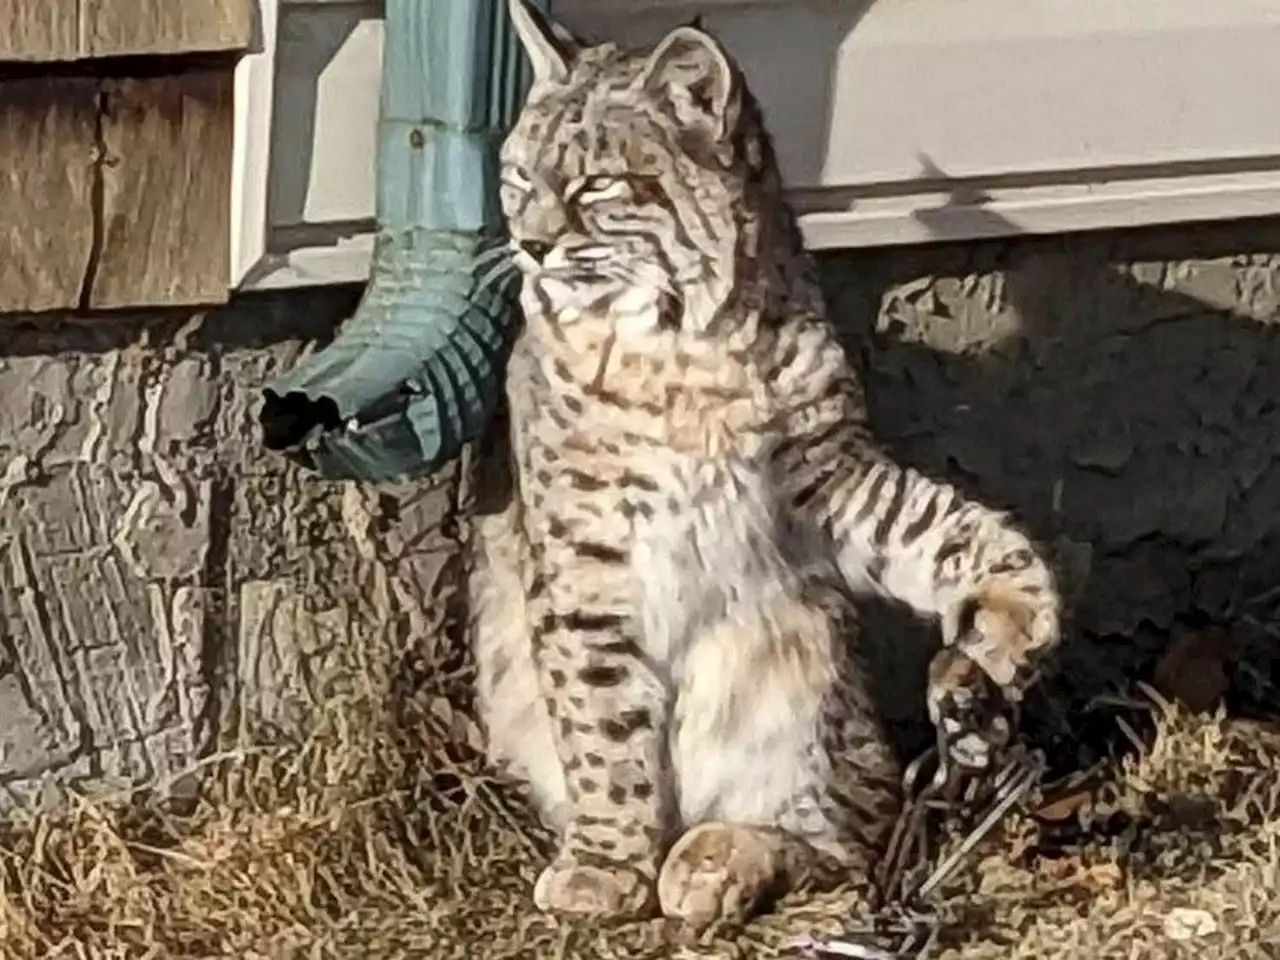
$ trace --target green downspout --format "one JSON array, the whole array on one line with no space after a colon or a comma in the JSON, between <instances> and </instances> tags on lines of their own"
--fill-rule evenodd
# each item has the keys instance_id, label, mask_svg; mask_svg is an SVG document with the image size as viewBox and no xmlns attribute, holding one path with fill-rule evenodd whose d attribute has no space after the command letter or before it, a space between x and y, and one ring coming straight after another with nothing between
<instances>
[{"instance_id":1,"label":"green downspout","mask_svg":"<svg viewBox=\"0 0 1280 960\"><path fill-rule=\"evenodd\" d=\"M458 455L463 445L481 434L498 398L514 316L514 281L502 265L504 233L499 205L497 150L524 97L527 65L508 16L506 0L387 0L377 156L377 236L371 279L356 313L331 343L267 385L260 419L266 448L286 453L327 478L381 482L424 476Z\"/></svg>"}]
</instances>

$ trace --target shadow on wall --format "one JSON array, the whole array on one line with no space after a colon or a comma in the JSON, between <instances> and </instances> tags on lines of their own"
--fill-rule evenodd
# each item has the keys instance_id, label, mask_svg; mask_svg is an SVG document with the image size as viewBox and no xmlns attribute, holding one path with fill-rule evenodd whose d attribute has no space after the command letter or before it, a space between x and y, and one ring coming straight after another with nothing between
<instances>
[{"instance_id":1,"label":"shadow on wall","mask_svg":"<svg viewBox=\"0 0 1280 960\"><path fill-rule=\"evenodd\" d=\"M850 347L864 368L873 423L901 460L1018 515L1043 542L1056 542L1074 598L1075 623L1045 707L1038 719L1063 734L1089 722L1088 704L1098 695L1123 689L1126 680L1153 678L1161 655L1176 646L1185 682L1210 695L1224 659L1228 706L1237 712L1280 717L1280 568L1275 564L1280 528L1280 221L1258 221L837 254L823 257L824 279L834 316L846 325ZM887 669L918 677L930 643L922 640L888 653ZM904 626L877 613L872 624L897 636Z\"/></svg>"}]
</instances>

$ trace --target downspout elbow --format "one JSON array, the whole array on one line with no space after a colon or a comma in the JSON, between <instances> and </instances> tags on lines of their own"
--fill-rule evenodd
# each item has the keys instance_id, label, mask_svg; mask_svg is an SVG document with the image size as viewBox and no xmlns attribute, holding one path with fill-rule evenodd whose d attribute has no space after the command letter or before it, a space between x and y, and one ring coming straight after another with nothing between
<instances>
[{"instance_id":1,"label":"downspout elbow","mask_svg":"<svg viewBox=\"0 0 1280 960\"><path fill-rule=\"evenodd\" d=\"M377 190L378 233L369 283L358 309L332 342L265 386L260 419L265 447L287 455L328 478L384 482L425 476L459 455L464 445L482 435L500 394L506 355L516 327L515 278L505 251L505 234L498 202L498 146L524 98L525 62L502 0L387 0L378 143Z\"/></svg>"}]
</instances>

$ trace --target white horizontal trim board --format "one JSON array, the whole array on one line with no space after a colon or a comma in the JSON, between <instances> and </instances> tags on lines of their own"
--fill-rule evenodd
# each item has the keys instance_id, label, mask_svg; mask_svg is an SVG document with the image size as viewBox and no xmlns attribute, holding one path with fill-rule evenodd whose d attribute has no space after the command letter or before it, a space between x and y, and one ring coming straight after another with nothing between
<instances>
[{"instance_id":1,"label":"white horizontal trim board","mask_svg":"<svg viewBox=\"0 0 1280 960\"><path fill-rule=\"evenodd\" d=\"M586 36L642 44L696 15L732 49L762 104L807 242L813 248L859 247L1280 214L1280 0L633 0L551 0L555 15ZM361 276L368 264L368 247L352 243L342 255L303 250L283 252L285 268L252 271L249 286L283 286ZM247 174L264 152L251 143L243 148ZM246 225L241 234L269 236L277 224ZM246 137L261 136L261 120L244 124ZM311 152L345 148L332 137ZM371 199L373 194L371 182L355 192ZM254 103L253 80L241 109Z\"/></svg>"},{"instance_id":2,"label":"white horizontal trim board","mask_svg":"<svg viewBox=\"0 0 1280 960\"><path fill-rule=\"evenodd\" d=\"M982 188L978 196L965 197L968 187L959 187L959 192L935 190L906 193L898 196L853 198L839 191L796 192L794 203L808 211L799 218L806 244L812 249L869 247L1106 229L1115 227L1248 218L1280 214L1280 163L1273 169L1247 173L1215 173L1202 170L1191 176L1146 177L1082 183L1060 183Z\"/></svg>"}]
</instances>

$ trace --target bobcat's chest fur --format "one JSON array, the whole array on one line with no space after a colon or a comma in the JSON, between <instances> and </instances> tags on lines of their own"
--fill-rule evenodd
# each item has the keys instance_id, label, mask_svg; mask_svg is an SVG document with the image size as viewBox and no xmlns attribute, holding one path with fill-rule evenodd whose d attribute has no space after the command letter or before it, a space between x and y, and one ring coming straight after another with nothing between
<instances>
[{"instance_id":1,"label":"bobcat's chest fur","mask_svg":"<svg viewBox=\"0 0 1280 960\"><path fill-rule=\"evenodd\" d=\"M758 460L762 453L761 440L777 417L776 400L762 371L732 340L704 341L681 336L680 332L662 330L634 332L607 322L565 324L532 320L527 346L537 365L547 400L567 413L568 425L550 420L543 431L560 442L584 441L595 447L603 440L621 451L628 447L641 464L712 458Z\"/></svg>"},{"instance_id":2,"label":"bobcat's chest fur","mask_svg":"<svg viewBox=\"0 0 1280 960\"><path fill-rule=\"evenodd\" d=\"M523 361L531 366L523 390L513 390L512 410L525 439L520 485L528 533L550 565L574 564L584 553L602 561L592 567L591 582L574 585L617 614L635 618L638 643L667 671L679 672L679 651L698 622L718 618L737 601L725 591L750 590L776 550L784 529L767 505L770 498L765 427L774 415L774 397L757 367L724 343L679 342L675 333L660 332L632 338L601 325L541 325L533 321Z\"/></svg>"}]
</instances>

